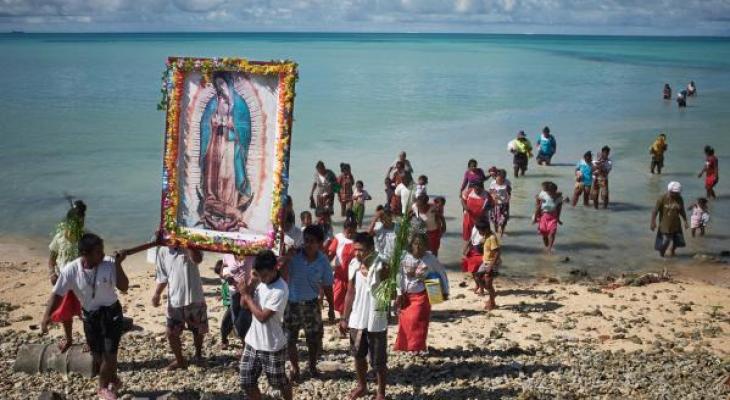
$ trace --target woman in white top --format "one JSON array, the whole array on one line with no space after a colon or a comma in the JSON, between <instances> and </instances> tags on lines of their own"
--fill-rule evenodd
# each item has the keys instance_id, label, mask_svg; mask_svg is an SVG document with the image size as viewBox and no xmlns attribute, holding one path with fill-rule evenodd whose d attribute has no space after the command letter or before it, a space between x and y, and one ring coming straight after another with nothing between
<instances>
[{"instance_id":1,"label":"woman in white top","mask_svg":"<svg viewBox=\"0 0 730 400\"><path fill-rule=\"evenodd\" d=\"M448 298L448 280L445 270L433 254L427 251L425 237L418 235L412 238L409 248L409 252L401 263L398 280L396 304L399 309L399 328L394 350L399 351L420 352L426 350L426 342L431 309L424 281L430 273L434 274L439 277L445 298Z\"/></svg>"}]
</instances>

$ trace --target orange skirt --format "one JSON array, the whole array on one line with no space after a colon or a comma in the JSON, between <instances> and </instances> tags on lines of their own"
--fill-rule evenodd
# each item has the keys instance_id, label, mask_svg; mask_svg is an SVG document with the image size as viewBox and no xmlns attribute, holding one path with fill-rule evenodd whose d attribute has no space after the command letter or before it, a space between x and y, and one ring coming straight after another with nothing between
<instances>
[{"instance_id":1,"label":"orange skirt","mask_svg":"<svg viewBox=\"0 0 730 400\"><path fill-rule=\"evenodd\" d=\"M430 318L431 306L429 302L427 292L425 291L418 293L409 293L404 295L405 299L405 305L401 308L399 316L399 328L394 347L395 351L409 351L413 352L426 350L426 342Z\"/></svg>"}]
</instances>

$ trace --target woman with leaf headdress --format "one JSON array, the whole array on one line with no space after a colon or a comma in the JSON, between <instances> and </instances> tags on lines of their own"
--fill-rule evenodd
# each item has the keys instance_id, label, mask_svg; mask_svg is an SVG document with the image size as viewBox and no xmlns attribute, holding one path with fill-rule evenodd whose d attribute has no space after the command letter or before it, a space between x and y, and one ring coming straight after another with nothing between
<instances>
[{"instance_id":1,"label":"woman with leaf headdress","mask_svg":"<svg viewBox=\"0 0 730 400\"><path fill-rule=\"evenodd\" d=\"M79 257L78 250L78 243L84 232L84 226L86 206L83 201L77 199L72 205L63 221L58 224L53 238L49 246L50 254L48 266L50 282L55 285L61 270L65 265ZM62 323L65 337L59 344L59 349L64 353L72 344L72 324L73 316L81 316L81 306L73 291L69 291L62 300L61 304L51 316L51 321Z\"/></svg>"}]
</instances>

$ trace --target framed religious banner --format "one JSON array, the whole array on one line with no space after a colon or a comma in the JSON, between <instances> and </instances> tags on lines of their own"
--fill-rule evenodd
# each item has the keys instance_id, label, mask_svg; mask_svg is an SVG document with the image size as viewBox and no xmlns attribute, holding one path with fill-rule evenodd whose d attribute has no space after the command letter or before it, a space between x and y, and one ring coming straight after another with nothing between
<instances>
[{"instance_id":1,"label":"framed religious banner","mask_svg":"<svg viewBox=\"0 0 730 400\"><path fill-rule=\"evenodd\" d=\"M229 58L215 59L170 57L163 76L162 101L158 107L167 110L162 179L161 232L163 243L175 243L204 250L252 255L262 249L273 247L287 191L290 143L297 64L287 61L257 62Z\"/></svg>"}]
</instances>

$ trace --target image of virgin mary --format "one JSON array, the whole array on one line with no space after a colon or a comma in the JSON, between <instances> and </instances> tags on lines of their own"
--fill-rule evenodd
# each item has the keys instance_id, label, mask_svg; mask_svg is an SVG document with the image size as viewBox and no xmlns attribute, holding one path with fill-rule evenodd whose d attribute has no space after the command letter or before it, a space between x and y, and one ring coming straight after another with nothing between
<instances>
[{"instance_id":1,"label":"image of virgin mary","mask_svg":"<svg viewBox=\"0 0 730 400\"><path fill-rule=\"evenodd\" d=\"M213 79L215 93L206 106L200 124L202 186L199 195L201 199L199 213L202 225L209 229L227 232L236 231L246 227L242 216L252 201L251 185L246 172L246 156L250 145L251 135L251 120L250 111L244 99L235 91L230 74L217 74Z\"/></svg>"}]
</instances>

